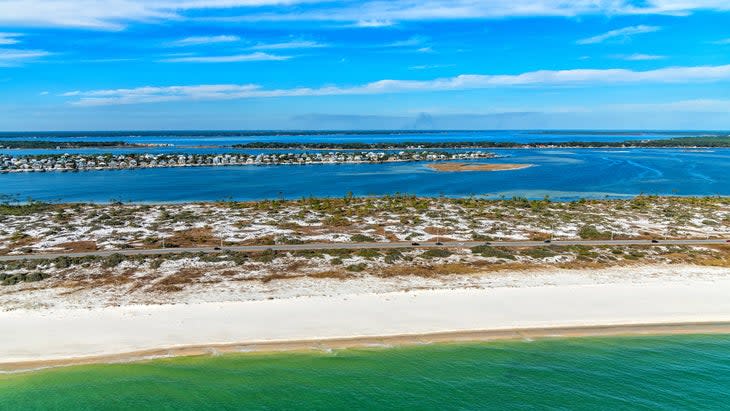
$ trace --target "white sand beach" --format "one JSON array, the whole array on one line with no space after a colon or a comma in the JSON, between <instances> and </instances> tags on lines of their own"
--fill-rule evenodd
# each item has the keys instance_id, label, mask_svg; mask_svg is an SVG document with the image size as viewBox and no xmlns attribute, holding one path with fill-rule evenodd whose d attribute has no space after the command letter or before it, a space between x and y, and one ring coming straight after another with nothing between
<instances>
[{"instance_id":1,"label":"white sand beach","mask_svg":"<svg viewBox=\"0 0 730 411\"><path fill-rule=\"evenodd\" d=\"M240 351L255 350L257 344L297 342L288 348L327 347L329 342L336 346L372 343L376 337L396 336L422 342L430 341L428 333L454 333L453 339L458 340L458 333L478 332L471 335L473 339L487 339L501 335L496 331L540 329L539 335L561 334L560 328L570 327L730 322L730 280L721 275L708 278L691 278L678 281L657 281L554 285L468 289L451 289L304 297L271 300L126 306L86 309L22 310L0 312L1 346L0 369L21 369L25 366L55 365L93 361L135 357L134 352L152 355L211 353L216 345L224 351ZM190 352L184 347L198 347Z\"/></svg>"}]
</instances>

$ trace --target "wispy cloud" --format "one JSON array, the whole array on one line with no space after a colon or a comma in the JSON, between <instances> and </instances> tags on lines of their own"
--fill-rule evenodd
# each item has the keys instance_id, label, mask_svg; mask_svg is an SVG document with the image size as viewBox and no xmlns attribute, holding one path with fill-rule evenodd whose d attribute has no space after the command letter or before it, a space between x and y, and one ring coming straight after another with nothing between
<instances>
[{"instance_id":1,"label":"wispy cloud","mask_svg":"<svg viewBox=\"0 0 730 411\"><path fill-rule=\"evenodd\" d=\"M713 42L713 44L722 45L729 45L730 43L730 38L725 39L719 40Z\"/></svg>"},{"instance_id":2,"label":"wispy cloud","mask_svg":"<svg viewBox=\"0 0 730 411\"><path fill-rule=\"evenodd\" d=\"M410 66L409 69L412 70L426 70L444 68L453 67L457 66L454 64L432 64L428 65L418 65Z\"/></svg>"},{"instance_id":3,"label":"wispy cloud","mask_svg":"<svg viewBox=\"0 0 730 411\"><path fill-rule=\"evenodd\" d=\"M393 48L410 47L420 46L427 42L428 38L421 36L414 36L407 39L393 42L383 45L383 47Z\"/></svg>"},{"instance_id":4,"label":"wispy cloud","mask_svg":"<svg viewBox=\"0 0 730 411\"><path fill-rule=\"evenodd\" d=\"M624 69L599 69L543 70L511 75L466 75L428 80L383 80L352 87L331 86L318 88L303 87L286 89L267 89L255 84L235 85L235 84L158 87L144 87L132 89L118 89L68 92L63 96L79 98L72 104L84 106L134 104L173 101L222 100L253 98L352 95L368 95L413 92L426 92L514 87L575 86L608 85L643 83L679 83L725 81L730 80L730 65L720 66L671 67L645 71L636 71Z\"/></svg>"},{"instance_id":5,"label":"wispy cloud","mask_svg":"<svg viewBox=\"0 0 730 411\"><path fill-rule=\"evenodd\" d=\"M375 19L369 20L360 20L356 21L353 25L355 27L368 28L372 28L389 27L394 25L395 23L389 20Z\"/></svg>"},{"instance_id":6,"label":"wispy cloud","mask_svg":"<svg viewBox=\"0 0 730 411\"><path fill-rule=\"evenodd\" d=\"M618 58L629 61L648 61L665 59L667 56L659 55L652 55L648 54L634 53L636 54L624 55L618 56Z\"/></svg>"},{"instance_id":7,"label":"wispy cloud","mask_svg":"<svg viewBox=\"0 0 730 411\"><path fill-rule=\"evenodd\" d=\"M0 49L0 67L9 67L21 65L26 62L50 55L51 53L41 50L29 50L7 49Z\"/></svg>"},{"instance_id":8,"label":"wispy cloud","mask_svg":"<svg viewBox=\"0 0 730 411\"><path fill-rule=\"evenodd\" d=\"M254 50L274 50L297 49L301 49L324 48L329 47L329 45L312 41L287 41L289 42L271 43L261 43L248 48Z\"/></svg>"},{"instance_id":9,"label":"wispy cloud","mask_svg":"<svg viewBox=\"0 0 730 411\"><path fill-rule=\"evenodd\" d=\"M614 30L592 37L579 40L576 43L582 45L602 43L607 40L617 38L627 39L635 35L654 32L661 30L661 27L655 26L640 25L636 26L632 26Z\"/></svg>"},{"instance_id":10,"label":"wispy cloud","mask_svg":"<svg viewBox=\"0 0 730 411\"><path fill-rule=\"evenodd\" d=\"M404 49L409 48L413 51L423 53L433 53L434 51L431 45L428 44L430 38L423 36L413 36L409 38L389 43L383 44L378 44L369 46L375 48L382 48L387 49L391 48L396 49Z\"/></svg>"},{"instance_id":11,"label":"wispy cloud","mask_svg":"<svg viewBox=\"0 0 730 411\"><path fill-rule=\"evenodd\" d=\"M228 9L240 14L240 19L252 21L331 21L351 23L360 27L383 27L402 21L445 20L543 16L573 17L583 15L638 15L655 14L684 15L699 11L730 11L730 2L722 0L621 0L372 0L335 2L330 0L111 0L104 1L91 0L1 0L0 5L0 26L41 26L74 27L113 30L123 29L131 21L156 22L189 18L189 11L207 9ZM313 3L320 3L313 7L309 7Z\"/></svg>"},{"instance_id":12,"label":"wispy cloud","mask_svg":"<svg viewBox=\"0 0 730 411\"><path fill-rule=\"evenodd\" d=\"M169 46L176 47L181 47L201 45L222 43L226 43L237 42L241 40L238 36L228 35L219 35L217 36L203 36L189 37L174 41L168 43Z\"/></svg>"},{"instance_id":13,"label":"wispy cloud","mask_svg":"<svg viewBox=\"0 0 730 411\"><path fill-rule=\"evenodd\" d=\"M128 58L120 57L118 58L104 58L88 59L80 60L80 62L85 63L90 63L94 64L101 63L114 63L123 62L136 61L139 59L133 58Z\"/></svg>"},{"instance_id":14,"label":"wispy cloud","mask_svg":"<svg viewBox=\"0 0 730 411\"><path fill-rule=\"evenodd\" d=\"M290 59L292 56L282 56L259 52L254 53L218 56L200 56L178 57L161 60L162 62L173 63L225 63L240 62L263 61L281 61Z\"/></svg>"},{"instance_id":15,"label":"wispy cloud","mask_svg":"<svg viewBox=\"0 0 730 411\"><path fill-rule=\"evenodd\" d=\"M158 0L108 0L104 1L92 0L1 0L0 5L0 26L35 26L70 27L107 30L121 30L131 21L155 22L181 19L186 11L200 9L254 8L265 6L275 6L317 2L318 0Z\"/></svg>"},{"instance_id":16,"label":"wispy cloud","mask_svg":"<svg viewBox=\"0 0 730 411\"><path fill-rule=\"evenodd\" d=\"M18 33L14 33L0 32L0 45L11 45L19 43L18 37L22 37L22 34Z\"/></svg>"},{"instance_id":17,"label":"wispy cloud","mask_svg":"<svg viewBox=\"0 0 730 411\"><path fill-rule=\"evenodd\" d=\"M724 0L643 0L639 3L634 0L441 0L366 0L357 2L325 2L319 7L307 9L278 9L264 13L256 13L240 16L242 20L257 21L345 21L351 22L374 21L395 22L437 20L466 20L514 17L572 17L584 15L650 15L654 14L673 15L686 15L698 11L730 11L730 4Z\"/></svg>"}]
</instances>

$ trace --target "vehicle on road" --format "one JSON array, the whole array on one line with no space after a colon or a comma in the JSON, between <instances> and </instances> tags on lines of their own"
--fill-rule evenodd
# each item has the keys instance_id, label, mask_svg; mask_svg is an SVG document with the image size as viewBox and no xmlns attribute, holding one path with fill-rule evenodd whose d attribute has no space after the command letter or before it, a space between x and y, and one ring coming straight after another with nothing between
<instances>
[{"instance_id":1,"label":"vehicle on road","mask_svg":"<svg viewBox=\"0 0 730 411\"><path fill-rule=\"evenodd\" d=\"M543 243L548 243L546 244L552 243L552 240L548 239L543 241L545 242Z\"/></svg>"},{"instance_id":2,"label":"vehicle on road","mask_svg":"<svg viewBox=\"0 0 730 411\"><path fill-rule=\"evenodd\" d=\"M420 246L420 243L416 242L412 242L411 245L414 246Z\"/></svg>"},{"instance_id":3,"label":"vehicle on road","mask_svg":"<svg viewBox=\"0 0 730 411\"><path fill-rule=\"evenodd\" d=\"M653 243L659 243L659 240L653 239L650 241Z\"/></svg>"},{"instance_id":4,"label":"vehicle on road","mask_svg":"<svg viewBox=\"0 0 730 411\"><path fill-rule=\"evenodd\" d=\"M441 242L436 242L435 245L437 246L441 246L444 244Z\"/></svg>"},{"instance_id":5,"label":"vehicle on road","mask_svg":"<svg viewBox=\"0 0 730 411\"><path fill-rule=\"evenodd\" d=\"M213 250L218 251L222 250L221 249L221 247L214 247Z\"/></svg>"}]
</instances>

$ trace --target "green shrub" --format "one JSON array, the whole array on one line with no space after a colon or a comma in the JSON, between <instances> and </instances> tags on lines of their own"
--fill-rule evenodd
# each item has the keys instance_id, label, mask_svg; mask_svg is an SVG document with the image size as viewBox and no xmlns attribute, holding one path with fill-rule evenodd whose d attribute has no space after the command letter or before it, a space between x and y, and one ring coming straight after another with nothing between
<instances>
[{"instance_id":1,"label":"green shrub","mask_svg":"<svg viewBox=\"0 0 730 411\"><path fill-rule=\"evenodd\" d=\"M384 259L385 263L389 264L393 264L398 261L402 259L403 259L403 254L399 251L401 250L392 250L388 251Z\"/></svg>"},{"instance_id":2,"label":"green shrub","mask_svg":"<svg viewBox=\"0 0 730 411\"><path fill-rule=\"evenodd\" d=\"M64 256L57 258L54 262L55 267L60 269L67 268L71 266L72 262L70 258L65 256Z\"/></svg>"},{"instance_id":3,"label":"green shrub","mask_svg":"<svg viewBox=\"0 0 730 411\"><path fill-rule=\"evenodd\" d=\"M362 243L371 242L375 242L375 238L361 234L356 234L352 236L351 237L351 241L354 242Z\"/></svg>"},{"instance_id":4,"label":"green shrub","mask_svg":"<svg viewBox=\"0 0 730 411\"><path fill-rule=\"evenodd\" d=\"M29 282L36 282L41 281L46 278L48 277L48 276L40 272L36 272L26 275L24 281Z\"/></svg>"},{"instance_id":5,"label":"green shrub","mask_svg":"<svg viewBox=\"0 0 730 411\"><path fill-rule=\"evenodd\" d=\"M364 258L371 259L377 258L381 256L381 254L378 250L370 249L364 249L357 252L357 255Z\"/></svg>"},{"instance_id":6,"label":"green shrub","mask_svg":"<svg viewBox=\"0 0 730 411\"><path fill-rule=\"evenodd\" d=\"M354 250L346 249L331 249L327 250L323 250L323 253L333 257L346 258L350 257L352 255L353 251Z\"/></svg>"},{"instance_id":7,"label":"green shrub","mask_svg":"<svg viewBox=\"0 0 730 411\"><path fill-rule=\"evenodd\" d=\"M514 255L504 250L489 246L484 245L471 248L472 254L480 255L487 258L492 257L496 258L514 260L516 259Z\"/></svg>"},{"instance_id":8,"label":"green shrub","mask_svg":"<svg viewBox=\"0 0 730 411\"><path fill-rule=\"evenodd\" d=\"M276 239L276 243L280 244L293 245L304 244L303 240L286 236L281 236Z\"/></svg>"},{"instance_id":9,"label":"green shrub","mask_svg":"<svg viewBox=\"0 0 730 411\"><path fill-rule=\"evenodd\" d=\"M421 257L426 258L446 258L454 254L453 253L453 252L449 250L445 249L430 249L421 254Z\"/></svg>"},{"instance_id":10,"label":"green shrub","mask_svg":"<svg viewBox=\"0 0 730 411\"><path fill-rule=\"evenodd\" d=\"M29 235L20 231L16 231L9 239L14 242L20 241L29 237Z\"/></svg>"},{"instance_id":11,"label":"green shrub","mask_svg":"<svg viewBox=\"0 0 730 411\"><path fill-rule=\"evenodd\" d=\"M270 263L274 261L277 257L276 251L272 250L273 249L268 249L260 254L260 255L256 257L256 261L264 263Z\"/></svg>"},{"instance_id":12,"label":"green shrub","mask_svg":"<svg viewBox=\"0 0 730 411\"><path fill-rule=\"evenodd\" d=\"M585 225L580 228L581 229L577 232L581 239L588 240L596 240L606 238L607 234L600 231L594 226L590 225Z\"/></svg>"},{"instance_id":13,"label":"green shrub","mask_svg":"<svg viewBox=\"0 0 730 411\"><path fill-rule=\"evenodd\" d=\"M367 264L363 263L359 263L361 264L356 264L347 266L345 270L352 272L362 272L366 270L367 268Z\"/></svg>"},{"instance_id":14,"label":"green shrub","mask_svg":"<svg viewBox=\"0 0 730 411\"><path fill-rule=\"evenodd\" d=\"M18 275L15 275L11 276L7 276L7 277L3 279L1 284L4 286L14 285L21 281L23 279Z\"/></svg>"},{"instance_id":15,"label":"green shrub","mask_svg":"<svg viewBox=\"0 0 730 411\"><path fill-rule=\"evenodd\" d=\"M551 257L558 255L558 253L551 249L546 247L539 247L537 248L530 248L523 251L522 250L522 254L532 258L539 259Z\"/></svg>"},{"instance_id":16,"label":"green shrub","mask_svg":"<svg viewBox=\"0 0 730 411\"><path fill-rule=\"evenodd\" d=\"M323 253L321 251L317 250L300 250L292 253L293 255L310 259L317 258L321 258L323 257Z\"/></svg>"},{"instance_id":17,"label":"green shrub","mask_svg":"<svg viewBox=\"0 0 730 411\"><path fill-rule=\"evenodd\" d=\"M246 263L249 259L249 255L245 253L238 253L232 252L228 254L228 256L236 265L240 266Z\"/></svg>"},{"instance_id":18,"label":"green shrub","mask_svg":"<svg viewBox=\"0 0 730 411\"><path fill-rule=\"evenodd\" d=\"M117 266L123 262L124 260L124 256L120 254L116 253L106 258L102 263L102 267L105 268L112 268Z\"/></svg>"}]
</instances>

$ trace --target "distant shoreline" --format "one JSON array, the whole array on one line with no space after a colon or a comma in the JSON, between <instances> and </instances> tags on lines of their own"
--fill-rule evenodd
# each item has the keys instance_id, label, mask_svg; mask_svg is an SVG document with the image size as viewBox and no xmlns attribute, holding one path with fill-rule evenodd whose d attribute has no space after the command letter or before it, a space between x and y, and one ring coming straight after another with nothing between
<instances>
[{"instance_id":1,"label":"distant shoreline","mask_svg":"<svg viewBox=\"0 0 730 411\"><path fill-rule=\"evenodd\" d=\"M720 136L729 134L730 130L629 130L583 129L517 129L513 130L497 129L472 129L468 130L450 129L418 130L389 129L371 130L343 130L327 129L323 130L290 129L286 130L122 130L62 131L58 130L42 131L0 131L0 138L27 138L62 137L74 138L95 137L173 137L177 136L186 137L234 137L279 136L357 135L434 135L452 133L465 133L469 134L484 133L515 133L545 135L599 135L622 136L663 135L701 136Z\"/></svg>"}]
</instances>

